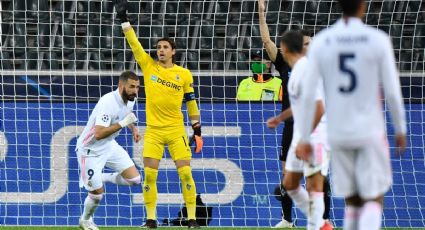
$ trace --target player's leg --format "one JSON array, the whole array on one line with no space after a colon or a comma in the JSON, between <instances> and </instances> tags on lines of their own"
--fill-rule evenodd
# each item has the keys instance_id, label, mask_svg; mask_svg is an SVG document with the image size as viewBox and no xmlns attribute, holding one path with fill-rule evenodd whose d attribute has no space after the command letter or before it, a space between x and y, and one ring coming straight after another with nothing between
<instances>
[{"instance_id":1,"label":"player's leg","mask_svg":"<svg viewBox=\"0 0 425 230\"><path fill-rule=\"evenodd\" d=\"M392 184L392 174L390 156L388 145L386 138L376 138L359 150L356 165L356 174L359 190L359 194L363 201L363 205L359 213L359 218L358 229L363 230L367 229L372 230L380 229L382 220L383 198L384 194L389 190Z\"/></svg>"},{"instance_id":2,"label":"player's leg","mask_svg":"<svg viewBox=\"0 0 425 230\"><path fill-rule=\"evenodd\" d=\"M110 157L106 163L106 166L114 170L114 173L103 173L102 178L103 182L108 182L120 185L137 185L141 183L141 177L139 172L135 166L134 162L133 162L128 154L117 142L113 141L110 151L114 153Z\"/></svg>"},{"instance_id":3,"label":"player's leg","mask_svg":"<svg viewBox=\"0 0 425 230\"><path fill-rule=\"evenodd\" d=\"M292 207L293 203L284 186L285 171L286 155L285 153L285 161L281 160L282 164L282 177L280 183L280 184L276 189L278 190L278 194L280 197L281 206L282 210L282 220L272 227L277 228L281 228L292 227L294 226L292 222ZM280 159L283 159L281 153Z\"/></svg>"},{"instance_id":4,"label":"player's leg","mask_svg":"<svg viewBox=\"0 0 425 230\"><path fill-rule=\"evenodd\" d=\"M287 123L286 122L283 130L282 143L282 147L279 155L279 159L282 163L282 177L279 188L280 189L281 197L282 216L282 220L273 227L277 228L282 227L293 227L292 220L292 207L293 203L285 188L283 184L285 176L285 165L287 158L288 152L291 144L293 132L293 124Z\"/></svg>"},{"instance_id":5,"label":"player's leg","mask_svg":"<svg viewBox=\"0 0 425 230\"><path fill-rule=\"evenodd\" d=\"M85 189L89 191L87 197L85 198L83 212L80 218L80 227L84 229L97 229L97 227L94 223L93 218L94 213L103 197L104 192L102 178L102 171L107 159L107 153L98 155L88 150L79 150L77 153L80 170L80 185L84 185Z\"/></svg>"},{"instance_id":6,"label":"player's leg","mask_svg":"<svg viewBox=\"0 0 425 230\"><path fill-rule=\"evenodd\" d=\"M326 175L324 178L323 192L324 194L324 201L325 209L323 214L323 218L324 220L329 222L330 214L331 196L331 190L330 186L329 179Z\"/></svg>"},{"instance_id":7,"label":"player's leg","mask_svg":"<svg viewBox=\"0 0 425 230\"><path fill-rule=\"evenodd\" d=\"M157 224L156 219L156 207L158 194L157 187L157 182L159 162L163 155L165 142L163 138L163 134L161 130L154 130L148 126L147 128L144 137L143 159L144 167L144 172L143 193L147 216L146 227L151 228L156 228Z\"/></svg>"},{"instance_id":8,"label":"player's leg","mask_svg":"<svg viewBox=\"0 0 425 230\"><path fill-rule=\"evenodd\" d=\"M309 175L306 180L307 188L309 195L309 204L308 225L307 230L319 230L325 223L323 219L324 207L324 195L323 191L324 177L319 170L312 175Z\"/></svg>"},{"instance_id":9,"label":"player's leg","mask_svg":"<svg viewBox=\"0 0 425 230\"><path fill-rule=\"evenodd\" d=\"M180 179L182 184L182 191L184 200L187 208L188 220L196 220L196 186L192 174L190 163L192 156L192 154L186 134L183 126L180 128L176 129L176 131L170 134L170 140L168 146L171 156L175 163L178 173Z\"/></svg>"},{"instance_id":10,"label":"player's leg","mask_svg":"<svg viewBox=\"0 0 425 230\"><path fill-rule=\"evenodd\" d=\"M358 191L356 183L355 174L355 170L356 150L349 148L344 148L343 146L335 145L332 148L331 165L333 184L333 191L336 196L340 196L345 197L345 207L343 229L346 230L357 230L358 224L358 212L361 205L357 195Z\"/></svg>"},{"instance_id":11,"label":"player's leg","mask_svg":"<svg viewBox=\"0 0 425 230\"><path fill-rule=\"evenodd\" d=\"M295 150L294 146L291 146L290 151L289 149L285 169L285 175L283 184L288 194L292 199L297 207L307 216L308 214L308 210L309 200L308 193L304 187L300 186L300 182L303 176L304 166L303 161L297 158L295 154Z\"/></svg>"}]
</instances>

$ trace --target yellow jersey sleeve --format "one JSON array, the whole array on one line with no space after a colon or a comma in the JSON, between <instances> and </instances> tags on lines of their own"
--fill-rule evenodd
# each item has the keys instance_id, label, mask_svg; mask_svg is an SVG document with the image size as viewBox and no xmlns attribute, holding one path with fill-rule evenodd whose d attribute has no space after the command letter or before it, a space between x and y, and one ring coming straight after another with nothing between
<instances>
[{"instance_id":1,"label":"yellow jersey sleeve","mask_svg":"<svg viewBox=\"0 0 425 230\"><path fill-rule=\"evenodd\" d=\"M147 66L154 64L155 64L155 62L152 58L143 48L137 37L133 28L129 28L131 29L125 32L124 33L126 38L131 48L134 55L135 59L143 71Z\"/></svg>"},{"instance_id":2,"label":"yellow jersey sleeve","mask_svg":"<svg viewBox=\"0 0 425 230\"><path fill-rule=\"evenodd\" d=\"M189 93L194 92L193 83L193 77L190 71L188 70L187 70L185 82L183 88L184 93Z\"/></svg>"}]
</instances>

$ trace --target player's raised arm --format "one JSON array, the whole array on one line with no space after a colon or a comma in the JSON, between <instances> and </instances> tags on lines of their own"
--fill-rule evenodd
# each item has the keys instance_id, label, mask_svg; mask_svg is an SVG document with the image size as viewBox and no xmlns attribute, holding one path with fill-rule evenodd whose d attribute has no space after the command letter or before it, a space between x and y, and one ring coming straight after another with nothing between
<instances>
[{"instance_id":1,"label":"player's raised arm","mask_svg":"<svg viewBox=\"0 0 425 230\"><path fill-rule=\"evenodd\" d=\"M406 134L406 127L405 108L404 108L400 84L399 75L395 63L395 59L393 51L392 45L389 38L385 38L385 42L382 43L383 47L383 54L379 56L381 57L380 68L380 75L383 86L386 101L387 101L392 118L396 134L396 143L397 147L400 147L399 151L403 152L406 144L405 138Z\"/></svg>"},{"instance_id":2,"label":"player's raised arm","mask_svg":"<svg viewBox=\"0 0 425 230\"><path fill-rule=\"evenodd\" d=\"M152 58L144 49L138 39L128 19L127 14L128 3L127 0L114 0L114 4L116 11L116 16L122 23L121 25L127 41L132 49L135 59L141 68L144 69L148 65L155 62Z\"/></svg>"},{"instance_id":3,"label":"player's raised arm","mask_svg":"<svg viewBox=\"0 0 425 230\"><path fill-rule=\"evenodd\" d=\"M269 57L272 62L275 62L278 50L275 43L270 39L269 31L265 16L265 0L258 0L259 17L260 31L262 40L265 48Z\"/></svg>"}]
</instances>

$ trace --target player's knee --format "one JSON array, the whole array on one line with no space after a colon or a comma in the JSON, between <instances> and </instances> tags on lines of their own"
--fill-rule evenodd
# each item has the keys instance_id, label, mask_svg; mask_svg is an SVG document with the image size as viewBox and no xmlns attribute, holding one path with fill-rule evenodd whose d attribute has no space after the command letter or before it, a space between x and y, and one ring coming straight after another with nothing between
<instances>
[{"instance_id":1,"label":"player's knee","mask_svg":"<svg viewBox=\"0 0 425 230\"><path fill-rule=\"evenodd\" d=\"M192 178L192 174L191 167L189 166L184 166L179 168L178 167L178 172L179 176L182 181L188 181L194 179Z\"/></svg>"},{"instance_id":2,"label":"player's knee","mask_svg":"<svg viewBox=\"0 0 425 230\"><path fill-rule=\"evenodd\" d=\"M90 198L91 199L96 203L99 203L103 198L103 193L98 194L88 193L88 195Z\"/></svg>"},{"instance_id":3,"label":"player's knee","mask_svg":"<svg viewBox=\"0 0 425 230\"><path fill-rule=\"evenodd\" d=\"M151 168L147 167L145 167L144 170L145 176L144 181L145 179L145 183L150 184L156 183L158 174L158 170L156 169Z\"/></svg>"},{"instance_id":4,"label":"player's knee","mask_svg":"<svg viewBox=\"0 0 425 230\"><path fill-rule=\"evenodd\" d=\"M283 185L283 186L286 191L293 190L297 189L299 186L299 182L298 182L294 180L289 176L288 175L284 178Z\"/></svg>"},{"instance_id":5,"label":"player's knee","mask_svg":"<svg viewBox=\"0 0 425 230\"><path fill-rule=\"evenodd\" d=\"M124 179L130 184L128 185L137 185L141 183L141 176L139 175L133 178L127 179L128 178Z\"/></svg>"}]
</instances>

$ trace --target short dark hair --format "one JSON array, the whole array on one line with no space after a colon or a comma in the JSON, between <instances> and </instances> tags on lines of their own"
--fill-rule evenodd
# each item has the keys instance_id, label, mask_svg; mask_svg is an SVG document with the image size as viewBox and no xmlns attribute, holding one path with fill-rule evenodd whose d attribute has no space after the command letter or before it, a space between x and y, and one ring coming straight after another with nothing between
<instances>
[{"instance_id":1,"label":"short dark hair","mask_svg":"<svg viewBox=\"0 0 425 230\"><path fill-rule=\"evenodd\" d=\"M165 37L158 39L156 44L157 46L160 41L165 41L169 43L172 49L176 49L176 44L174 40L170 38L166 37Z\"/></svg>"},{"instance_id":2,"label":"short dark hair","mask_svg":"<svg viewBox=\"0 0 425 230\"><path fill-rule=\"evenodd\" d=\"M119 81L123 82L127 82L129 80L127 79L138 80L136 81L140 80L139 78L134 72L130 71L126 71L122 72L119 78Z\"/></svg>"},{"instance_id":3,"label":"short dark hair","mask_svg":"<svg viewBox=\"0 0 425 230\"><path fill-rule=\"evenodd\" d=\"M309 31L305 29L301 29L299 30L302 35L304 36L311 37L311 34L313 34Z\"/></svg>"},{"instance_id":4,"label":"short dark hair","mask_svg":"<svg viewBox=\"0 0 425 230\"><path fill-rule=\"evenodd\" d=\"M303 34L298 30L292 30L284 33L282 37L280 43L286 45L290 53L302 53L303 51Z\"/></svg>"},{"instance_id":5,"label":"short dark hair","mask_svg":"<svg viewBox=\"0 0 425 230\"><path fill-rule=\"evenodd\" d=\"M364 0L338 0L339 3L342 10L343 15L348 16L353 16L356 14Z\"/></svg>"}]
</instances>

